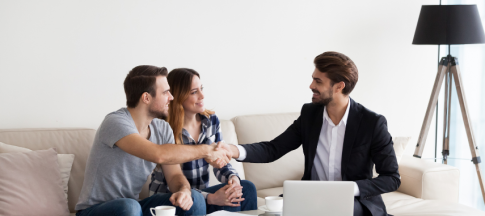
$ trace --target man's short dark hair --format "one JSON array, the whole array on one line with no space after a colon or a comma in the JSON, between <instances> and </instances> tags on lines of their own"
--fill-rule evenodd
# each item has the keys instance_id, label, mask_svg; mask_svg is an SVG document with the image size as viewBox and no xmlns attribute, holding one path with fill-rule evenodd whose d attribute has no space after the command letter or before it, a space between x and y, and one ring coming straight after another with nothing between
<instances>
[{"instance_id":1,"label":"man's short dark hair","mask_svg":"<svg viewBox=\"0 0 485 216\"><path fill-rule=\"evenodd\" d=\"M336 83L343 82L345 83L345 88L341 91L345 95L349 95L354 88L358 80L358 71L356 66L352 60L344 54L336 52L331 51L329 52L325 52L315 57L314 62L316 68L321 72L326 73L328 77L332 82L331 84L332 86Z\"/></svg>"},{"instance_id":2,"label":"man's short dark hair","mask_svg":"<svg viewBox=\"0 0 485 216\"><path fill-rule=\"evenodd\" d=\"M165 67L159 67L147 65L141 65L132 69L128 74L125 79L124 84L124 88L126 96L127 102L127 107L132 108L136 107L142 94L148 92L152 97L156 97L156 76L167 76L168 72Z\"/></svg>"}]
</instances>

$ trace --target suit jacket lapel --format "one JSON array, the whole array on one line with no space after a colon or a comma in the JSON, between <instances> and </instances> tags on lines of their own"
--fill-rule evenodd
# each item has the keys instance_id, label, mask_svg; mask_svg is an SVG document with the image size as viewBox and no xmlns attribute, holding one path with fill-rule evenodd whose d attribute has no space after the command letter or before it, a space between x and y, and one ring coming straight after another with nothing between
<instances>
[{"instance_id":1,"label":"suit jacket lapel","mask_svg":"<svg viewBox=\"0 0 485 216\"><path fill-rule=\"evenodd\" d=\"M352 148L356 138L360 123L362 117L362 113L360 111L360 105L356 103L353 99L350 99L350 108L345 132L343 148L342 152L341 171L342 180L346 181L346 178L345 174L347 165L349 161Z\"/></svg>"},{"instance_id":2,"label":"suit jacket lapel","mask_svg":"<svg viewBox=\"0 0 485 216\"><path fill-rule=\"evenodd\" d=\"M309 140L309 152L310 158L309 164L313 165L314 157L315 157L321 130L323 122L323 114L324 106L320 106L322 107L320 109L316 109L317 114L311 115L315 119L312 119L313 123L312 123L310 135ZM310 169L311 171L311 166Z\"/></svg>"}]
</instances>

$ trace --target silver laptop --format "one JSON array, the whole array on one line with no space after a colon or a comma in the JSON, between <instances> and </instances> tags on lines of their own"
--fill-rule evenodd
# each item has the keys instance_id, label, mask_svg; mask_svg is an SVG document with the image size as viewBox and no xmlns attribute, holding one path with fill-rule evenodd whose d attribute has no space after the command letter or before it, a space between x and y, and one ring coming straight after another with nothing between
<instances>
[{"instance_id":1,"label":"silver laptop","mask_svg":"<svg viewBox=\"0 0 485 216\"><path fill-rule=\"evenodd\" d=\"M321 215L350 216L353 216L354 194L354 183L346 181L290 181L288 180L284 182L283 216Z\"/></svg>"}]
</instances>

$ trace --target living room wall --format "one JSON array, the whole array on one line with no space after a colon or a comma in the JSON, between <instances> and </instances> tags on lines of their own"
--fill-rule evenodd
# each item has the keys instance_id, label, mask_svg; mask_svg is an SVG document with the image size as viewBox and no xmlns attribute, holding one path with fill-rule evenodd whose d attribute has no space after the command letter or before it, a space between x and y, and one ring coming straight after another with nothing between
<instances>
[{"instance_id":1,"label":"living room wall","mask_svg":"<svg viewBox=\"0 0 485 216\"><path fill-rule=\"evenodd\" d=\"M325 51L339 51L351 57L359 68L360 79L351 97L368 108L387 117L390 132L394 136L413 136L412 145L418 136L436 72L437 46L411 46L421 4L438 4L438 0L420 0L398 1L381 0L365 1L356 0L260 1L114 1L22 1L0 1L0 99L1 103L0 128L98 127L106 114L126 105L122 83L129 70L137 65L148 64L166 67L170 70L179 67L190 67L201 73L206 95L206 107L215 110L221 119L229 119L238 115L289 112L299 112L302 105L311 101L310 83L314 57ZM415 148L408 148L410 155Z\"/></svg>"}]
</instances>

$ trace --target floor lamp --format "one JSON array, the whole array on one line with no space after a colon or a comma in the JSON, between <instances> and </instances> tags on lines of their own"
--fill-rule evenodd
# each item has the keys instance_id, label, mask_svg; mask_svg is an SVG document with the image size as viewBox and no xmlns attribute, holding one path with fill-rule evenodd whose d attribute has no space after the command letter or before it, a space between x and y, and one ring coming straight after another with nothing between
<instances>
[{"instance_id":1,"label":"floor lamp","mask_svg":"<svg viewBox=\"0 0 485 216\"><path fill-rule=\"evenodd\" d=\"M484 182L481 174L480 167L481 160L479 154L478 147L476 144L472 128L465 96L457 58L450 55L450 45L463 44L472 44L485 43L485 36L476 4L475 5L423 5L420 13L413 41L413 44L420 45L448 45L448 55L441 58L438 70L418 140L413 157L421 158L423 152L433 113L436 106L443 81L445 81L444 112L443 137L443 163L447 164L447 158L449 154L449 140L450 118L452 81L454 80L455 85L464 122L473 162L475 166L481 189L482 195L485 202L485 195Z\"/></svg>"}]
</instances>

